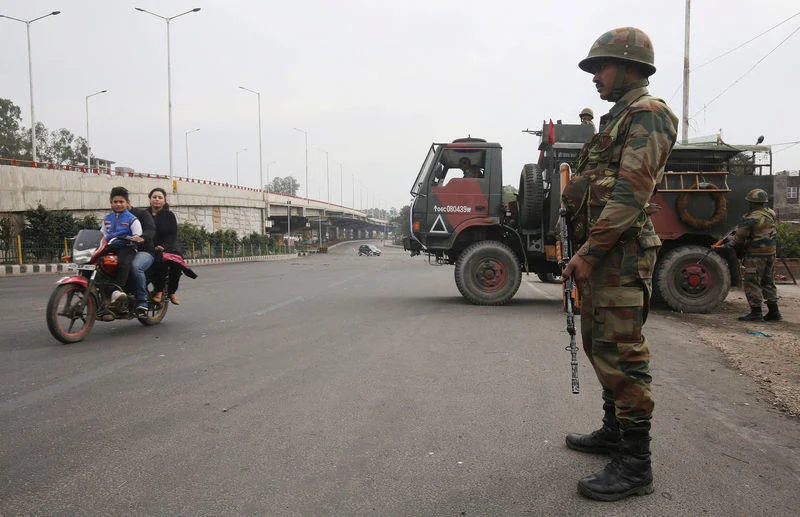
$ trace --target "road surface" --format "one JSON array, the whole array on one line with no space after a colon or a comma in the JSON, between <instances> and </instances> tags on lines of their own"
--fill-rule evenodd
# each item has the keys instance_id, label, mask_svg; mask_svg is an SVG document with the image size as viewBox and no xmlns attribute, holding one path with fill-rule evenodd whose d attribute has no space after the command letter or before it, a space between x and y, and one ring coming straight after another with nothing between
<instances>
[{"instance_id":1,"label":"road surface","mask_svg":"<svg viewBox=\"0 0 800 517\"><path fill-rule=\"evenodd\" d=\"M423 257L410 258L398 248L386 247L381 257L357 257L354 245L342 245L325 254L275 262L198 267L199 278L181 280L181 306L171 306L163 324L147 328L134 321L97 323L85 342L62 346L48 334L43 313L56 276L0 278L0 515L655 515L796 515L800 504L800 424L773 410L755 384L724 364L720 354L702 344L679 315L655 311L645 329L652 344L655 407L653 450L656 493L612 504L589 501L576 494L577 479L602 468L607 459L565 449L564 434L596 429L602 414L599 386L586 359L580 355L581 395L570 394L568 343L558 287L527 276L514 302L506 307L477 307L463 302L454 284L452 267L429 267Z\"/></svg>"}]
</instances>

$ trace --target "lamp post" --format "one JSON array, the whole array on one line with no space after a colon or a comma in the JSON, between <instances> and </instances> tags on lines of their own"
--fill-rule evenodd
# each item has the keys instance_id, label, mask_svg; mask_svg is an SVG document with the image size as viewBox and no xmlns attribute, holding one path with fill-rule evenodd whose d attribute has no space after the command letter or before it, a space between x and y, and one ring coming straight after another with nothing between
<instances>
[{"instance_id":1,"label":"lamp post","mask_svg":"<svg viewBox=\"0 0 800 517\"><path fill-rule=\"evenodd\" d=\"M28 58L29 78L30 101L31 121L31 133L32 153L33 163L38 161L36 146L36 124L34 112L33 77L32 66L30 36L30 24L38 20L51 16L60 14L60 11L53 11L49 13L30 20L23 20L5 15L0 15L0 18L6 18L12 20L21 22L26 24Z\"/></svg>"},{"instance_id":2,"label":"lamp post","mask_svg":"<svg viewBox=\"0 0 800 517\"><path fill-rule=\"evenodd\" d=\"M166 21L167 63L168 102L168 116L169 164L170 178L173 178L173 139L172 116L171 87L171 68L170 45L170 21L184 15L191 13L200 11L201 7L197 7L182 13L169 17L165 17L145 9L136 6L135 10L149 14Z\"/></svg>"},{"instance_id":3,"label":"lamp post","mask_svg":"<svg viewBox=\"0 0 800 517\"><path fill-rule=\"evenodd\" d=\"M291 200L287 200L287 237L288 241L286 250L290 252L291 246L291 231L290 227L291 223Z\"/></svg>"},{"instance_id":4,"label":"lamp post","mask_svg":"<svg viewBox=\"0 0 800 517\"><path fill-rule=\"evenodd\" d=\"M239 186L239 182L238 171L239 170L238 161L239 154L245 151L247 151L247 148L243 148L235 153L235 177L236 185Z\"/></svg>"},{"instance_id":5,"label":"lamp post","mask_svg":"<svg viewBox=\"0 0 800 517\"><path fill-rule=\"evenodd\" d=\"M265 205L266 208L262 208L262 222L261 226L263 235L265 232L265 222L268 215L265 215L265 210L268 210L268 204L266 200L264 189L263 164L262 141L261 109L260 92L241 86L239 86L240 89L254 94L257 96L258 118L258 129L259 151L259 190L262 195L262 201Z\"/></svg>"},{"instance_id":6,"label":"lamp post","mask_svg":"<svg viewBox=\"0 0 800 517\"><path fill-rule=\"evenodd\" d=\"M85 96L86 122L86 134L87 156L87 169L91 169L91 149L90 142L89 119L89 115L88 100L92 97L107 92L107 90L101 90L89 95Z\"/></svg>"},{"instance_id":7,"label":"lamp post","mask_svg":"<svg viewBox=\"0 0 800 517\"><path fill-rule=\"evenodd\" d=\"M196 129L189 130L185 132L185 141L186 163L186 177L188 180L189 176L189 156L188 135L195 132L196 132L200 130L200 128L194 128Z\"/></svg>"},{"instance_id":8,"label":"lamp post","mask_svg":"<svg viewBox=\"0 0 800 517\"><path fill-rule=\"evenodd\" d=\"M308 131L303 129L297 128L293 128L293 129L303 133L305 137L305 177L306 183L305 187L306 199L308 205L310 203L309 198L308 172Z\"/></svg>"}]
</instances>

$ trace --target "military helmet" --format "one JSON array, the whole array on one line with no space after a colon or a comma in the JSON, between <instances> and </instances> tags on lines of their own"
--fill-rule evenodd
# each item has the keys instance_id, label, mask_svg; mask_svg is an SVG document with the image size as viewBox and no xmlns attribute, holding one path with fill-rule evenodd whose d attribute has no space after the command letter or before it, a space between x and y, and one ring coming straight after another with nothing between
<instances>
[{"instance_id":1,"label":"military helmet","mask_svg":"<svg viewBox=\"0 0 800 517\"><path fill-rule=\"evenodd\" d=\"M623 27L606 32L597 39L591 47L586 58L579 62L579 67L586 72L593 73L595 65L599 62L609 60L623 61L640 65L648 77L655 73L653 46L649 37L642 30L632 27Z\"/></svg>"},{"instance_id":2,"label":"military helmet","mask_svg":"<svg viewBox=\"0 0 800 517\"><path fill-rule=\"evenodd\" d=\"M756 188L749 191L745 197L746 201L753 203L768 203L768 194L764 190Z\"/></svg>"},{"instance_id":3,"label":"military helmet","mask_svg":"<svg viewBox=\"0 0 800 517\"><path fill-rule=\"evenodd\" d=\"M579 117L586 115L593 118L593 113L592 109L588 108L584 108L579 114Z\"/></svg>"}]
</instances>

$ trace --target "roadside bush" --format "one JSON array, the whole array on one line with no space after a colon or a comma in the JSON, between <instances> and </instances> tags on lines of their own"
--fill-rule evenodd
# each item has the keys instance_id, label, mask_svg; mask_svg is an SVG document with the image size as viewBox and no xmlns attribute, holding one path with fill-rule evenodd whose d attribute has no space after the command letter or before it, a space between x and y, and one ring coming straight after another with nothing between
<instances>
[{"instance_id":1,"label":"roadside bush","mask_svg":"<svg viewBox=\"0 0 800 517\"><path fill-rule=\"evenodd\" d=\"M253 231L250 235L242 238L242 245L246 251L255 250L266 250L273 251L275 246L273 239L268 235L263 235Z\"/></svg>"},{"instance_id":2,"label":"roadside bush","mask_svg":"<svg viewBox=\"0 0 800 517\"><path fill-rule=\"evenodd\" d=\"M177 238L179 246L184 253L189 254L194 249L197 253L201 253L207 246L210 238L209 232L202 226L198 226L188 222L182 222L178 224Z\"/></svg>"},{"instance_id":3,"label":"roadside bush","mask_svg":"<svg viewBox=\"0 0 800 517\"><path fill-rule=\"evenodd\" d=\"M781 223L777 225L777 257L782 258L800 258L800 225L796 225L789 223Z\"/></svg>"},{"instance_id":4,"label":"roadside bush","mask_svg":"<svg viewBox=\"0 0 800 517\"><path fill-rule=\"evenodd\" d=\"M58 259L64 247L64 237L69 238L74 236L79 228L79 224L69 212L63 211L47 210L43 205L39 204L36 209L24 211L25 225L21 233L23 246L32 259L40 260L44 259L49 260ZM99 228L99 224L95 221L95 228Z\"/></svg>"}]
</instances>

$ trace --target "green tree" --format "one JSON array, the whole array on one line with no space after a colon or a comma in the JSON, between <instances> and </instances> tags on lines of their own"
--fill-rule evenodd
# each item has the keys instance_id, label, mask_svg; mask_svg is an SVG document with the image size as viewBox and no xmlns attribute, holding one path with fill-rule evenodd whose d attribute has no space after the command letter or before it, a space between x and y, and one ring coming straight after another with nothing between
<instances>
[{"instance_id":1,"label":"green tree","mask_svg":"<svg viewBox=\"0 0 800 517\"><path fill-rule=\"evenodd\" d=\"M794 225L790 223L781 223L777 225L777 256L781 258L800 258L800 226Z\"/></svg>"},{"instance_id":2,"label":"green tree","mask_svg":"<svg viewBox=\"0 0 800 517\"><path fill-rule=\"evenodd\" d=\"M410 236L410 228L409 224L410 210L410 205L404 205L400 210L397 216L391 219L392 222L395 228L395 232L399 235L404 236Z\"/></svg>"},{"instance_id":3,"label":"green tree","mask_svg":"<svg viewBox=\"0 0 800 517\"><path fill-rule=\"evenodd\" d=\"M21 125L21 109L8 99L0 98L0 157L12 159L24 159L27 154L27 144L24 139L25 135Z\"/></svg>"},{"instance_id":4,"label":"green tree","mask_svg":"<svg viewBox=\"0 0 800 517\"><path fill-rule=\"evenodd\" d=\"M300 187L300 183L292 176L285 177L274 177L271 182L267 184L267 190L276 193L288 195L296 195L296 194Z\"/></svg>"}]
</instances>

